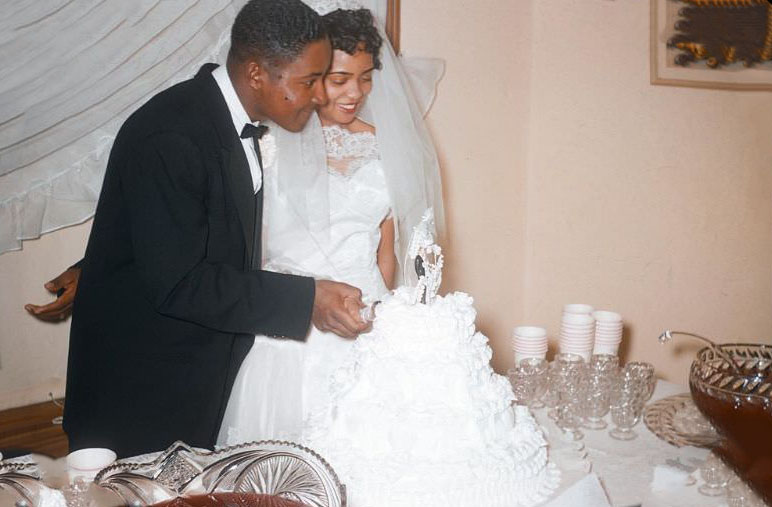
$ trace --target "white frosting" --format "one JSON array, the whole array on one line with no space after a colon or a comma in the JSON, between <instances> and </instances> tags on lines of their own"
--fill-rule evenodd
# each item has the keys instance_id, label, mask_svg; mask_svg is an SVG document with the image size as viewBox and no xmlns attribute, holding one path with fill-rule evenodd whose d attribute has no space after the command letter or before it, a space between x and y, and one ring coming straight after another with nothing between
<instances>
[{"instance_id":1,"label":"white frosting","mask_svg":"<svg viewBox=\"0 0 772 507\"><path fill-rule=\"evenodd\" d=\"M401 288L379 305L372 332L358 337L350 361L336 373L331 384L331 407L311 419L305 441L328 460L347 486L350 507L449 506L530 506L545 500L559 483L559 472L548 460L546 440L527 407L512 408L513 393L507 379L494 373L489 364L492 353L485 336L475 330L475 312L471 296L459 292L436 298L429 305L409 304L413 293L407 288Z\"/></svg>"}]
</instances>

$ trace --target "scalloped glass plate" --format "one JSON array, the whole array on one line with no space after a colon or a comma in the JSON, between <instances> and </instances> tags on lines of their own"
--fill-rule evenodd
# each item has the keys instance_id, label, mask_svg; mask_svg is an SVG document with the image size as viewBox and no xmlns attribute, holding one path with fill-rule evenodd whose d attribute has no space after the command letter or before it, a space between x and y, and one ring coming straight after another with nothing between
<instances>
[{"instance_id":1,"label":"scalloped glass plate","mask_svg":"<svg viewBox=\"0 0 772 507\"><path fill-rule=\"evenodd\" d=\"M644 415L644 421L649 430L660 438L677 447L688 445L699 447L711 447L719 442L720 436L695 405L690 394L686 393L666 397L647 406Z\"/></svg>"}]
</instances>

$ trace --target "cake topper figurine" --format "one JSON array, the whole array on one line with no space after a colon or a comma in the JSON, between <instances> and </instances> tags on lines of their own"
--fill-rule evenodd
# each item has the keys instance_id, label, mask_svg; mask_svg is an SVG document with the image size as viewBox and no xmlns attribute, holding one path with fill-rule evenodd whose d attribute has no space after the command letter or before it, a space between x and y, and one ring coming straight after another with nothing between
<instances>
[{"instance_id":1,"label":"cake topper figurine","mask_svg":"<svg viewBox=\"0 0 772 507\"><path fill-rule=\"evenodd\" d=\"M433 232L434 228L434 216L432 208L428 208L424 214L420 223L414 227L413 234L407 252L407 256L414 259L415 272L418 277L412 299L413 305L419 301L424 304L432 301L436 296L442 280L443 257L440 246L435 243ZM409 263L405 262L406 270ZM406 272L404 280L408 279Z\"/></svg>"}]
</instances>

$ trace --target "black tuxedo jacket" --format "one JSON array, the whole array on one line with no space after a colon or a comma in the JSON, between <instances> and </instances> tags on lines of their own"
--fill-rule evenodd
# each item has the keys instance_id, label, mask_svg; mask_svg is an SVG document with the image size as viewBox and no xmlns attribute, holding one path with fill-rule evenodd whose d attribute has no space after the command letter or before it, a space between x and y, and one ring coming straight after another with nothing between
<instances>
[{"instance_id":1,"label":"black tuxedo jacket","mask_svg":"<svg viewBox=\"0 0 772 507\"><path fill-rule=\"evenodd\" d=\"M64 422L72 450L84 447L109 447L123 457L163 449L178 439L195 446L213 447L236 373L257 333L304 340L310 323L314 294L314 279L251 269L260 221L248 163L224 99L211 73L216 66L208 63L194 78L159 93L133 114L121 127L112 149L84 260L71 325Z\"/></svg>"}]
</instances>

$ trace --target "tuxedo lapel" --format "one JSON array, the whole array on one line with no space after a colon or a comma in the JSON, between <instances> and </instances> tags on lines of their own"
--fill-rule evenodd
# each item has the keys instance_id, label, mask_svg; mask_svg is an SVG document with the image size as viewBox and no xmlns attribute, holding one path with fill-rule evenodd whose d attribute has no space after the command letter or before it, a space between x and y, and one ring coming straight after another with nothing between
<instances>
[{"instance_id":1,"label":"tuxedo lapel","mask_svg":"<svg viewBox=\"0 0 772 507\"><path fill-rule=\"evenodd\" d=\"M253 183L250 168L240 139L235 130L231 116L224 98L218 86L211 73L218 65L206 64L199 71L196 76L196 80L200 84L205 101L205 105L211 113L219 136L222 148L221 152L222 168L238 214L246 246L246 263L249 268L253 253L256 223L256 202Z\"/></svg>"},{"instance_id":2,"label":"tuxedo lapel","mask_svg":"<svg viewBox=\"0 0 772 507\"><path fill-rule=\"evenodd\" d=\"M246 258L249 265L253 256L253 248L255 232L255 208L256 204L252 179L248 163L240 142L232 151L223 150L223 168L235 203L245 240L247 252Z\"/></svg>"}]
</instances>

